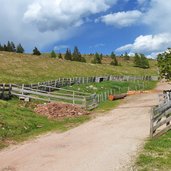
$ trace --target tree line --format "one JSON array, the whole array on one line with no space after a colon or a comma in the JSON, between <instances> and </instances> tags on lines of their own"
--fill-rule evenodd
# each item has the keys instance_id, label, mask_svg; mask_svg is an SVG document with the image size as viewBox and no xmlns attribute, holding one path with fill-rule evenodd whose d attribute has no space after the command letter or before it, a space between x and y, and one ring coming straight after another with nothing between
<instances>
[{"instance_id":1,"label":"tree line","mask_svg":"<svg viewBox=\"0 0 171 171\"><path fill-rule=\"evenodd\" d=\"M67 49L63 56L60 52L57 57L57 55L54 50L51 51L50 56L52 58L56 58L68 60L73 61L82 62L86 62L86 61L85 57L83 57L79 50L77 46L75 46L73 52L68 48ZM4 51L20 53L24 53L24 51L25 51L23 47L20 43L17 45L13 44L15 43L13 42L8 41L7 44L1 45L0 43L0 51ZM136 67L143 68L145 69L150 67L148 59L146 58L144 54L141 54L135 53L134 57L133 55L134 66ZM96 64L102 64L102 60L104 56L102 53L100 54L96 52L95 54L91 54L91 56L93 56L91 63ZM113 52L108 56L108 55L106 56L112 58L111 59L111 63L110 64L114 66L118 66L121 65L118 61L116 54ZM130 60L130 57L127 52L126 52L119 57L123 58L126 62ZM32 54L35 55L41 55L41 53L37 47L36 46L33 50ZM163 55L160 54L158 60L162 60L162 64L163 62Z\"/></svg>"},{"instance_id":2,"label":"tree line","mask_svg":"<svg viewBox=\"0 0 171 171\"><path fill-rule=\"evenodd\" d=\"M25 51L22 45L20 44L22 43L17 44L17 45L12 41L8 41L7 43L2 45L1 43L0 46L0 51L14 52L19 53L24 53ZM36 55L41 55L41 53L36 46L33 50L33 53L31 54Z\"/></svg>"},{"instance_id":3,"label":"tree line","mask_svg":"<svg viewBox=\"0 0 171 171\"><path fill-rule=\"evenodd\" d=\"M24 53L24 49L22 45L20 43L16 45L15 46L14 42L10 41L12 42L8 41L6 44L2 45L0 43L0 51L14 52L19 53Z\"/></svg>"}]
</instances>

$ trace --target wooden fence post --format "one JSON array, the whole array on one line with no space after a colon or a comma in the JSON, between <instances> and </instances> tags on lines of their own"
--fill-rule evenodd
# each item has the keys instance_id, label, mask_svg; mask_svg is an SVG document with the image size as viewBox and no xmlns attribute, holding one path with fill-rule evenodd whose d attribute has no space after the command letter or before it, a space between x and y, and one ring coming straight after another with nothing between
<instances>
[{"instance_id":1,"label":"wooden fence post","mask_svg":"<svg viewBox=\"0 0 171 171\"><path fill-rule=\"evenodd\" d=\"M150 112L150 136L152 139L154 131L153 128L153 122L154 112L153 107Z\"/></svg>"},{"instance_id":2,"label":"wooden fence post","mask_svg":"<svg viewBox=\"0 0 171 171\"><path fill-rule=\"evenodd\" d=\"M73 90L73 104L75 104L75 92Z\"/></svg>"}]
</instances>

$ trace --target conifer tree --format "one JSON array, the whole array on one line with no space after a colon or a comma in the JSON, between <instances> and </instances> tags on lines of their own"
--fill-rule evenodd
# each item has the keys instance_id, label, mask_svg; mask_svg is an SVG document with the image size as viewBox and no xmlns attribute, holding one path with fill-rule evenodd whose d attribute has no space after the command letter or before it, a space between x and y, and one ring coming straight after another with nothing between
<instances>
[{"instance_id":1,"label":"conifer tree","mask_svg":"<svg viewBox=\"0 0 171 171\"><path fill-rule=\"evenodd\" d=\"M92 59L92 63L97 64L101 64L101 60L100 56L96 51L96 53L93 60Z\"/></svg>"},{"instance_id":2,"label":"conifer tree","mask_svg":"<svg viewBox=\"0 0 171 171\"><path fill-rule=\"evenodd\" d=\"M33 50L33 55L39 55L37 56L41 55L41 54L37 47L36 46Z\"/></svg>"},{"instance_id":3,"label":"conifer tree","mask_svg":"<svg viewBox=\"0 0 171 171\"><path fill-rule=\"evenodd\" d=\"M57 56L54 50L52 50L50 55L52 59L53 58L56 58Z\"/></svg>"},{"instance_id":4,"label":"conifer tree","mask_svg":"<svg viewBox=\"0 0 171 171\"><path fill-rule=\"evenodd\" d=\"M0 51L4 51L4 47L0 44Z\"/></svg>"},{"instance_id":5,"label":"conifer tree","mask_svg":"<svg viewBox=\"0 0 171 171\"><path fill-rule=\"evenodd\" d=\"M74 49L72 56L72 60L75 61L79 61L80 63L81 59L81 53L79 51L77 46L75 46Z\"/></svg>"},{"instance_id":6,"label":"conifer tree","mask_svg":"<svg viewBox=\"0 0 171 171\"><path fill-rule=\"evenodd\" d=\"M18 44L16 50L17 53L24 53L24 49L21 44Z\"/></svg>"},{"instance_id":7,"label":"conifer tree","mask_svg":"<svg viewBox=\"0 0 171 171\"><path fill-rule=\"evenodd\" d=\"M60 59L62 59L62 54L60 52L58 55L59 60Z\"/></svg>"},{"instance_id":8,"label":"conifer tree","mask_svg":"<svg viewBox=\"0 0 171 171\"><path fill-rule=\"evenodd\" d=\"M130 58L127 52L125 52L124 56L123 54L124 60L129 60Z\"/></svg>"},{"instance_id":9,"label":"conifer tree","mask_svg":"<svg viewBox=\"0 0 171 171\"><path fill-rule=\"evenodd\" d=\"M118 66L118 62L116 58L116 56L113 51L110 56L112 59L111 65Z\"/></svg>"},{"instance_id":10,"label":"conifer tree","mask_svg":"<svg viewBox=\"0 0 171 171\"><path fill-rule=\"evenodd\" d=\"M70 49L67 48L64 58L66 60L72 60L72 57Z\"/></svg>"},{"instance_id":11,"label":"conifer tree","mask_svg":"<svg viewBox=\"0 0 171 171\"><path fill-rule=\"evenodd\" d=\"M11 44L11 50L12 52L16 52L16 48L14 43L12 41Z\"/></svg>"}]
</instances>

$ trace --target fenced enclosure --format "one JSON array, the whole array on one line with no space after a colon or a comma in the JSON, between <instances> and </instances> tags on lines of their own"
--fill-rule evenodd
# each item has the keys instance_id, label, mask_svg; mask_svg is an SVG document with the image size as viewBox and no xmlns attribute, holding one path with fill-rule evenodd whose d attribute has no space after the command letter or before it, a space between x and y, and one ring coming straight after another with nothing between
<instances>
[{"instance_id":1,"label":"fenced enclosure","mask_svg":"<svg viewBox=\"0 0 171 171\"><path fill-rule=\"evenodd\" d=\"M60 88L67 86L70 86L74 84L84 84L97 82L110 81L135 81L139 80L144 81L157 81L158 79L158 77L156 76L117 76L109 75L107 76L100 76L86 77L82 77L64 78L57 78L59 79L44 82L40 82L32 84L25 84L25 87L29 87L34 89L35 88L40 87L40 85L49 86ZM21 83L20 86L22 85Z\"/></svg>"},{"instance_id":2,"label":"fenced enclosure","mask_svg":"<svg viewBox=\"0 0 171 171\"><path fill-rule=\"evenodd\" d=\"M109 89L99 93L90 92L92 93L86 93L79 91L74 90L70 90L66 88L75 85L85 85L89 83L98 83L106 81L112 81L110 82L117 81L121 82L130 81L136 83L134 90L143 90L144 88L144 84L140 83L140 81L152 80L156 80L158 78L154 76L144 76L140 77L136 76L96 76L94 77L84 77L64 78L60 78L56 80L33 84L9 84L8 86L5 84L1 84L0 88L1 98L6 99L3 97L11 97L11 95L17 96L21 99L28 101L32 99L40 100L50 102L63 102L78 105L87 109L90 110L98 106L98 104L107 100L108 100L109 95L113 95L123 93L125 93L131 89L129 86L125 88L120 87L116 85L113 85L111 89L110 87ZM65 87L65 89L63 88L61 87ZM7 94L4 92L8 92Z\"/></svg>"},{"instance_id":3,"label":"fenced enclosure","mask_svg":"<svg viewBox=\"0 0 171 171\"><path fill-rule=\"evenodd\" d=\"M24 84L21 86L13 84L12 89L12 95L18 96L21 99L25 99L23 100L29 101L29 99L33 99L50 102L61 102L70 103L76 105L78 105L87 109L90 110L98 106L97 105L96 95L94 94L85 93L77 91L74 91L63 89L50 86L42 85L38 85L40 86L35 88L25 87ZM59 91L60 89L60 93Z\"/></svg>"},{"instance_id":4,"label":"fenced enclosure","mask_svg":"<svg viewBox=\"0 0 171 171\"><path fill-rule=\"evenodd\" d=\"M162 95L160 95L160 104L152 108L151 117L150 135L152 137L156 137L161 135L165 133L171 129L171 123L170 125L171 119L171 92L169 89L168 91L164 91Z\"/></svg>"}]
</instances>

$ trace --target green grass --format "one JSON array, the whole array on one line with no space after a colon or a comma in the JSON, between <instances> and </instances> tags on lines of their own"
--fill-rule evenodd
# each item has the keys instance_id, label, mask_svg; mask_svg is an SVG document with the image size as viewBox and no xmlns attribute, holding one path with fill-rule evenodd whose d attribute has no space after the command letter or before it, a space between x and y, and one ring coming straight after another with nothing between
<instances>
[{"instance_id":1,"label":"green grass","mask_svg":"<svg viewBox=\"0 0 171 171\"><path fill-rule=\"evenodd\" d=\"M91 83L79 85L74 85L69 87L65 87L66 89L78 91L85 92L93 94L94 93L99 94L108 90L113 89L115 90L115 93L126 93L128 90L128 86L130 90L139 90L143 89L143 83L144 85L144 90L149 90L154 89L157 83L156 81L134 81L136 82L132 81L119 82L117 81L103 81L105 82L97 83Z\"/></svg>"},{"instance_id":2,"label":"green grass","mask_svg":"<svg viewBox=\"0 0 171 171\"><path fill-rule=\"evenodd\" d=\"M20 54L5 52L0 52L0 83L35 83L44 81L53 80L58 78L69 77L97 76L102 75L139 75L137 76L144 75L157 75L157 69L155 60L150 60L151 69L141 69L133 66L133 62L131 61L129 62L121 61L122 66L113 66L109 65L111 59L105 58L102 65L97 65L89 63L83 63L49 58L47 55L39 56L35 56L27 54Z\"/></svg>"},{"instance_id":3,"label":"green grass","mask_svg":"<svg viewBox=\"0 0 171 171\"><path fill-rule=\"evenodd\" d=\"M100 113L109 111L115 108L120 104L121 100L109 101L110 100L102 102L101 102L97 108L93 110L93 113L99 112L97 113L101 112Z\"/></svg>"},{"instance_id":4,"label":"green grass","mask_svg":"<svg viewBox=\"0 0 171 171\"><path fill-rule=\"evenodd\" d=\"M148 141L145 145L144 149L139 156L137 160L136 165L137 170L144 171L154 171L152 170L158 171L162 171L171 170L171 131L169 131L169 132L162 136L158 138L156 138L149 140Z\"/></svg>"},{"instance_id":5,"label":"green grass","mask_svg":"<svg viewBox=\"0 0 171 171\"><path fill-rule=\"evenodd\" d=\"M60 132L68 130L68 129L76 126L90 119L90 116L83 116L71 118L66 118L58 120L50 120L45 117L39 115L35 113L34 113L33 109L35 105L35 103L27 103L19 101L15 99L8 102L0 100L0 149L7 146L12 142L19 142L25 140L29 138L46 132L55 130Z\"/></svg>"}]
</instances>

